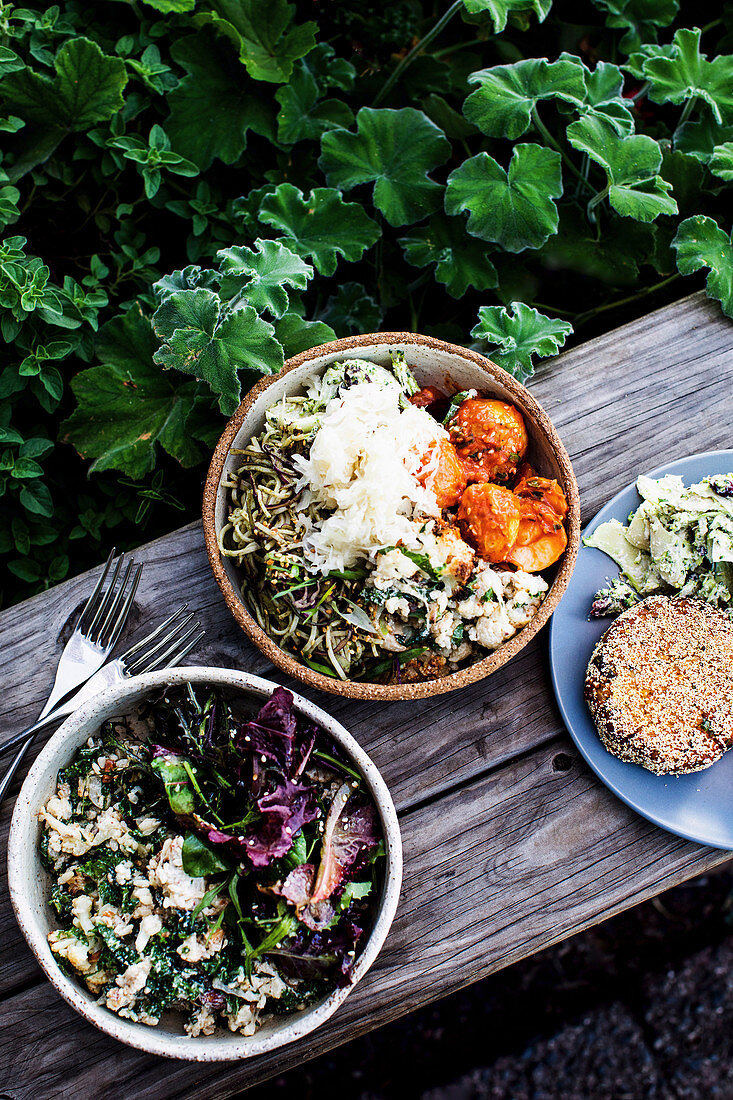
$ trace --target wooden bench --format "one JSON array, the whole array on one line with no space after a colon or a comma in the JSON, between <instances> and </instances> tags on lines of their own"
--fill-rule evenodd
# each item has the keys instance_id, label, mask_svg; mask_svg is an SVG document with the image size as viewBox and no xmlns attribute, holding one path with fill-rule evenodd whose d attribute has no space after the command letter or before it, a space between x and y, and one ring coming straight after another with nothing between
<instances>
[{"instance_id":1,"label":"wooden bench","mask_svg":"<svg viewBox=\"0 0 733 1100\"><path fill-rule=\"evenodd\" d=\"M492 678L456 694L410 704L372 705L322 696L316 700L346 723L373 757L391 787L401 818L405 852L404 890L394 927L375 966L329 1023L290 1048L247 1062L197 1065L141 1055L94 1030L61 1001L39 971L14 922L6 890L0 892L0 1014L0 1093L15 1100L121 1098L226 1097L455 990L729 859L728 853L701 847L660 830L634 814L597 782L580 760L559 719L548 681L545 634ZM580 484L584 522L636 474L677 456L729 446L733 413L733 325L700 293L563 355L534 378L531 389L552 417L571 455ZM184 598L199 611L208 635L191 662L236 667L280 679L234 625L208 569L200 525L196 522L135 552L146 563L132 626L140 634ZM80 576L0 615L1 651L0 740L35 718L48 692L60 644L91 583ZM0 823L1 843L5 845L11 806L4 806Z\"/></svg>"}]
</instances>

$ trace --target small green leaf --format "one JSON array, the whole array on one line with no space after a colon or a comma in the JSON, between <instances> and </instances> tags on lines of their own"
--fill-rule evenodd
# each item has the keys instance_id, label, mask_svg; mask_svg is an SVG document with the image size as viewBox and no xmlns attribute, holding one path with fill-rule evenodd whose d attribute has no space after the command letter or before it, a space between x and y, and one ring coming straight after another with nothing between
<instances>
[{"instance_id":1,"label":"small green leaf","mask_svg":"<svg viewBox=\"0 0 733 1100\"><path fill-rule=\"evenodd\" d=\"M23 486L19 495L20 503L29 513L50 518L54 513L53 503L49 489L43 481L34 480Z\"/></svg>"},{"instance_id":2,"label":"small green leaf","mask_svg":"<svg viewBox=\"0 0 733 1100\"><path fill-rule=\"evenodd\" d=\"M201 20L211 21L219 32L226 35L238 50L240 59L252 79L283 84L290 79L295 61L304 56L314 47L317 25L312 22L291 26L296 7L285 0L209 0L214 12L200 17Z\"/></svg>"},{"instance_id":3,"label":"small green leaf","mask_svg":"<svg viewBox=\"0 0 733 1100\"><path fill-rule=\"evenodd\" d=\"M363 334L377 331L381 321L381 311L376 301L367 292L364 286L355 282L340 283L336 294L329 298L321 317L322 321L333 328L339 337L353 333Z\"/></svg>"},{"instance_id":4,"label":"small green leaf","mask_svg":"<svg viewBox=\"0 0 733 1100\"><path fill-rule=\"evenodd\" d=\"M707 267L709 270L706 283L708 296L718 300L727 316L733 317L733 245L730 238L712 218L700 215L683 220L671 245L677 251L677 267L681 274L686 275Z\"/></svg>"},{"instance_id":5,"label":"small green leaf","mask_svg":"<svg viewBox=\"0 0 733 1100\"><path fill-rule=\"evenodd\" d=\"M733 181L733 141L729 141L716 146L713 151L713 154L709 162L710 172L726 181Z\"/></svg>"},{"instance_id":6,"label":"small green leaf","mask_svg":"<svg viewBox=\"0 0 733 1100\"><path fill-rule=\"evenodd\" d=\"M206 29L196 34L175 42L171 49L172 57L186 70L187 74L166 99L171 113L164 125L174 149L203 169L208 168L215 157L227 164L233 164L245 149L248 130L274 141L275 134L273 106L252 85L229 45Z\"/></svg>"},{"instance_id":7,"label":"small green leaf","mask_svg":"<svg viewBox=\"0 0 733 1100\"><path fill-rule=\"evenodd\" d=\"M733 123L733 55L720 55L711 61L700 53L700 28L683 28L677 30L673 39L671 56L667 56L665 50L654 51L657 56L647 54L641 66L642 77L649 83L648 97L654 102L680 104L691 100L702 99L708 104L716 121L720 123Z\"/></svg>"},{"instance_id":8,"label":"small green leaf","mask_svg":"<svg viewBox=\"0 0 733 1100\"><path fill-rule=\"evenodd\" d=\"M282 347L274 337L274 328L259 317L251 306L228 313L216 294L206 288L174 292L160 304L153 318L154 329L163 344L154 355L155 362L167 368L176 368L207 382L213 392L218 396L221 411L230 416L239 404L241 385L238 370L243 369L259 374L274 374L282 367L284 360Z\"/></svg>"},{"instance_id":9,"label":"small green leaf","mask_svg":"<svg viewBox=\"0 0 733 1100\"><path fill-rule=\"evenodd\" d=\"M583 77L583 67L579 61L561 60L551 63L544 59L532 60L528 59L475 72L469 76L468 83L480 85L466 100L463 108L465 117L487 135L513 139L525 133L531 124L533 110L540 101L546 99L561 99L577 105L583 102L586 93Z\"/></svg>"},{"instance_id":10,"label":"small green leaf","mask_svg":"<svg viewBox=\"0 0 733 1100\"><path fill-rule=\"evenodd\" d=\"M445 196L445 209L450 216L468 212L468 232L485 240L494 242L511 252L520 252L528 248L538 248L557 230L559 214L554 199L562 195L561 159L559 153L533 144L515 145L508 173L485 151L467 160L449 176Z\"/></svg>"},{"instance_id":11,"label":"small green leaf","mask_svg":"<svg viewBox=\"0 0 733 1100\"><path fill-rule=\"evenodd\" d=\"M188 815L195 810L195 792L190 777L183 761L178 756L170 755L155 757L151 763L151 768L161 777L170 806L174 814Z\"/></svg>"},{"instance_id":12,"label":"small green leaf","mask_svg":"<svg viewBox=\"0 0 733 1100\"><path fill-rule=\"evenodd\" d=\"M125 65L121 59L105 55L97 44L85 38L77 38L64 42L54 60L55 78L40 75L27 68L9 75L2 82L3 99L19 116L46 129L55 127L73 131L87 130L96 123L109 119L123 108L124 102L121 93L127 81Z\"/></svg>"},{"instance_id":13,"label":"small green leaf","mask_svg":"<svg viewBox=\"0 0 733 1100\"><path fill-rule=\"evenodd\" d=\"M228 299L238 293L259 312L267 310L277 319L288 310L289 297L285 286L305 291L314 269L279 241L259 240L255 241L255 250L237 246L221 250L217 254L222 274L221 289L222 295Z\"/></svg>"},{"instance_id":14,"label":"small green leaf","mask_svg":"<svg viewBox=\"0 0 733 1100\"><path fill-rule=\"evenodd\" d=\"M299 61L289 82L275 93L275 98L281 107L277 117L278 127L278 140L284 144L294 144L303 140L316 140L325 132L332 129L347 128L353 123L354 117L350 108L340 99L322 97L318 84L306 61Z\"/></svg>"},{"instance_id":15,"label":"small green leaf","mask_svg":"<svg viewBox=\"0 0 733 1100\"><path fill-rule=\"evenodd\" d=\"M543 22L551 8L552 0L463 0L464 7L469 14L477 15L488 13L492 20L495 35L504 30L510 15L527 18L531 12L536 15L539 22Z\"/></svg>"},{"instance_id":16,"label":"small green leaf","mask_svg":"<svg viewBox=\"0 0 733 1100\"><path fill-rule=\"evenodd\" d=\"M184 871L193 878L203 877L232 869L232 860L224 858L224 849L222 845L216 847L207 843L195 834L189 833L185 836L182 848L182 863Z\"/></svg>"},{"instance_id":17,"label":"small green leaf","mask_svg":"<svg viewBox=\"0 0 733 1100\"><path fill-rule=\"evenodd\" d=\"M718 124L710 114L706 114L703 118L698 121L684 123L674 132L674 149L692 156L704 163L709 163L717 146L733 140L733 126L723 126Z\"/></svg>"},{"instance_id":18,"label":"small green leaf","mask_svg":"<svg viewBox=\"0 0 733 1100\"><path fill-rule=\"evenodd\" d=\"M435 214L426 226L415 228L411 233L400 240L407 262L417 267L434 266L435 279L444 285L453 298L462 298L470 286L482 290L496 287L498 279L496 269L490 259L490 249L477 239L467 236L461 219Z\"/></svg>"},{"instance_id":19,"label":"small green leaf","mask_svg":"<svg viewBox=\"0 0 733 1100\"><path fill-rule=\"evenodd\" d=\"M295 312L287 312L275 323L275 337L282 344L286 358L293 357L301 352L336 339L336 334L331 326L321 321L308 321L301 317Z\"/></svg>"},{"instance_id":20,"label":"small green leaf","mask_svg":"<svg viewBox=\"0 0 733 1100\"><path fill-rule=\"evenodd\" d=\"M607 174L607 192L610 204L619 214L644 222L654 220L661 214L673 214L678 212L677 204L670 194L671 185L659 175L662 157L658 143L646 135L620 136L609 121L599 116L586 116L568 126L567 136L570 143L602 166Z\"/></svg>"},{"instance_id":21,"label":"small green leaf","mask_svg":"<svg viewBox=\"0 0 733 1100\"><path fill-rule=\"evenodd\" d=\"M358 113L356 119L357 133L336 129L323 135L321 143L322 154L319 163L330 185L346 190L362 184L374 183L373 202L391 225L396 226L417 222L438 207L442 188L427 174L450 156L450 145L442 132L424 113L413 108L391 109L375 109L364 107Z\"/></svg>"},{"instance_id":22,"label":"small green leaf","mask_svg":"<svg viewBox=\"0 0 733 1100\"><path fill-rule=\"evenodd\" d=\"M10 73L25 69L25 63L14 51L4 46L0 46L0 77Z\"/></svg>"},{"instance_id":23,"label":"small green leaf","mask_svg":"<svg viewBox=\"0 0 733 1100\"><path fill-rule=\"evenodd\" d=\"M498 353L492 351L492 357L495 362L521 381L525 381L534 371L534 355L542 358L555 355L566 339L573 331L572 325L565 321L550 318L521 302L513 302L509 307L512 313L505 307L483 307L479 309L479 322L471 331L471 335L475 338L487 341L490 346L498 347Z\"/></svg>"},{"instance_id":24,"label":"small green leaf","mask_svg":"<svg viewBox=\"0 0 733 1100\"><path fill-rule=\"evenodd\" d=\"M595 6L607 12L606 23L609 27L622 29L626 31L619 43L620 49L628 54L637 49L642 42L656 41L657 28L669 26L674 20L679 8L679 0L593 0Z\"/></svg>"},{"instance_id":25,"label":"small green leaf","mask_svg":"<svg viewBox=\"0 0 733 1100\"><path fill-rule=\"evenodd\" d=\"M262 201L258 219L282 234L287 244L302 257L310 258L320 274L330 276L335 272L339 255L351 262L356 262L380 237L380 228L364 211L361 204L344 201L336 188L314 188L306 199L301 191L290 183L282 183Z\"/></svg>"}]
</instances>

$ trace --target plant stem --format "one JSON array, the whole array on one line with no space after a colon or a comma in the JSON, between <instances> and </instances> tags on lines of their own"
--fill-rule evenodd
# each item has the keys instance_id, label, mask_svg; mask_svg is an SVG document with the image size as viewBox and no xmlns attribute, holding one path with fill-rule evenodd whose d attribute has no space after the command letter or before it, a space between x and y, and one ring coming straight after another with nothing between
<instances>
[{"instance_id":1,"label":"plant stem","mask_svg":"<svg viewBox=\"0 0 733 1100\"><path fill-rule=\"evenodd\" d=\"M377 107L387 96L403 73L416 58L438 35L463 6L463 0L455 0L433 26L402 59L385 82L373 101L373 106Z\"/></svg>"},{"instance_id":2,"label":"plant stem","mask_svg":"<svg viewBox=\"0 0 733 1100\"><path fill-rule=\"evenodd\" d=\"M590 320L598 314L613 309L632 303L663 288L683 276L678 272L670 276L651 286L638 291L622 299L616 300L594 308L578 315L574 323L576 328Z\"/></svg>"},{"instance_id":3,"label":"plant stem","mask_svg":"<svg viewBox=\"0 0 733 1100\"><path fill-rule=\"evenodd\" d=\"M596 218L594 212L595 207L607 197L611 186L608 183L603 190L595 194L591 200L590 199L587 205L587 214L589 221L593 224L595 224Z\"/></svg>"},{"instance_id":4,"label":"plant stem","mask_svg":"<svg viewBox=\"0 0 733 1100\"><path fill-rule=\"evenodd\" d=\"M555 149L560 155L564 163L585 187L592 191L592 186L573 162L556 139L542 121L535 105L532 109L532 117L535 127L545 139L545 141Z\"/></svg>"},{"instance_id":5,"label":"plant stem","mask_svg":"<svg viewBox=\"0 0 733 1100\"><path fill-rule=\"evenodd\" d=\"M698 98L694 96L687 101L679 119L678 128L689 120Z\"/></svg>"}]
</instances>

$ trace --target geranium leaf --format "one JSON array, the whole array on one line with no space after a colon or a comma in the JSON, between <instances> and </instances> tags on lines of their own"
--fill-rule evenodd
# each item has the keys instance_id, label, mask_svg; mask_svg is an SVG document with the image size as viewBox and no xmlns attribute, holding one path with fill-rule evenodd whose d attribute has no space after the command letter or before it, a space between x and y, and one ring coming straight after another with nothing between
<instances>
[{"instance_id":1,"label":"geranium leaf","mask_svg":"<svg viewBox=\"0 0 733 1100\"><path fill-rule=\"evenodd\" d=\"M320 274L330 276L335 272L339 255L351 262L356 262L380 237L380 228L365 212L361 204L344 201L339 191L334 188L314 188L306 198L301 191L290 183L283 183L263 199L258 219L282 234L288 246L302 257L311 259Z\"/></svg>"},{"instance_id":2,"label":"geranium leaf","mask_svg":"<svg viewBox=\"0 0 733 1100\"><path fill-rule=\"evenodd\" d=\"M653 102L680 104L696 99L702 99L708 104L716 121L720 123L733 121L733 55L721 55L710 61L700 53L700 28L679 28L674 35L671 51L647 49L641 68L641 75L649 84L648 96Z\"/></svg>"},{"instance_id":3,"label":"geranium leaf","mask_svg":"<svg viewBox=\"0 0 733 1100\"><path fill-rule=\"evenodd\" d=\"M626 31L619 44L621 50L628 54L638 49L642 42L655 41L658 28L667 26L673 22L679 8L679 0L593 0L595 6L607 12L606 23L609 27L622 29Z\"/></svg>"},{"instance_id":4,"label":"geranium leaf","mask_svg":"<svg viewBox=\"0 0 733 1100\"><path fill-rule=\"evenodd\" d=\"M196 0L143 0L147 5L164 14L191 12L195 7Z\"/></svg>"},{"instance_id":5,"label":"geranium leaf","mask_svg":"<svg viewBox=\"0 0 733 1100\"><path fill-rule=\"evenodd\" d=\"M733 140L733 125L725 126L718 124L709 113L703 118L697 121L689 121L683 124L674 132L674 150L688 154L707 164L711 159L716 147Z\"/></svg>"},{"instance_id":6,"label":"geranium leaf","mask_svg":"<svg viewBox=\"0 0 733 1100\"><path fill-rule=\"evenodd\" d=\"M93 459L91 471L121 470L133 477L141 477L155 467L156 443L187 467L201 461L204 452L191 438L185 427L197 389L196 383L179 381L162 373L152 361L156 343L150 321L136 306L120 317L115 318L100 329L95 351L102 364L82 371L72 380L72 389L77 400L77 408L61 426L61 439L72 444L84 458Z\"/></svg>"},{"instance_id":7,"label":"geranium leaf","mask_svg":"<svg viewBox=\"0 0 733 1100\"><path fill-rule=\"evenodd\" d=\"M166 98L171 114L165 122L165 128L174 149L205 170L216 156L227 164L232 164L239 158L246 145L248 129L274 141L275 135L273 106L252 85L229 46L205 30L174 43L171 51L174 58L188 73L179 84Z\"/></svg>"},{"instance_id":8,"label":"geranium leaf","mask_svg":"<svg viewBox=\"0 0 733 1100\"><path fill-rule=\"evenodd\" d=\"M599 61L593 70L588 69L577 56L565 52L560 55L559 61L568 61L580 66L582 71L584 90L580 103L576 105L567 97L569 109L577 109L581 115L601 115L609 121L620 134L630 134L634 132L634 121L629 102L623 96L624 77L622 71L617 65L607 62ZM558 106L563 110L563 101Z\"/></svg>"},{"instance_id":9,"label":"geranium leaf","mask_svg":"<svg viewBox=\"0 0 733 1100\"><path fill-rule=\"evenodd\" d=\"M502 306L485 307L479 308L479 322L470 332L474 338L487 341L490 347L495 347L499 350L490 352L494 361L521 381L525 381L533 373L535 356L542 358L555 355L573 330L572 325L565 321L549 317L521 302L512 302L508 309Z\"/></svg>"},{"instance_id":10,"label":"geranium leaf","mask_svg":"<svg viewBox=\"0 0 733 1100\"><path fill-rule=\"evenodd\" d=\"M436 280L445 285L452 297L461 299L470 286L480 290L492 288L497 285L497 272L489 256L490 249L480 241L467 235L462 219L435 214L426 226L415 228L411 233L400 240L407 262L417 267L434 266Z\"/></svg>"},{"instance_id":11,"label":"geranium leaf","mask_svg":"<svg viewBox=\"0 0 733 1100\"><path fill-rule=\"evenodd\" d=\"M259 312L267 310L277 319L288 310L289 298L286 287L304 291L313 273L313 268L279 241L257 239L254 250L240 246L235 246L219 251L217 255L222 273L221 288L222 295L228 300L238 293Z\"/></svg>"},{"instance_id":12,"label":"geranium leaf","mask_svg":"<svg viewBox=\"0 0 733 1100\"><path fill-rule=\"evenodd\" d=\"M238 50L240 59L253 79L267 82L284 83L290 79L295 61L304 56L314 47L317 25L312 22L291 26L296 7L285 0L213 0L209 5L215 10L200 17L201 21L211 21L218 30L229 38Z\"/></svg>"},{"instance_id":13,"label":"geranium leaf","mask_svg":"<svg viewBox=\"0 0 733 1100\"><path fill-rule=\"evenodd\" d=\"M691 274L705 267L709 268L706 285L708 295L718 300L727 316L733 317L733 245L730 238L712 218L699 215L683 220L671 245L677 252L677 267L682 275Z\"/></svg>"},{"instance_id":14,"label":"geranium leaf","mask_svg":"<svg viewBox=\"0 0 733 1100\"><path fill-rule=\"evenodd\" d=\"M548 271L573 271L611 286L622 287L635 285L639 277L639 265L644 262L654 243L655 226L623 219L611 213L606 221L601 239L597 240L594 231L578 205L574 204L564 208L558 233L547 241L538 254Z\"/></svg>"},{"instance_id":15,"label":"geranium leaf","mask_svg":"<svg viewBox=\"0 0 733 1100\"><path fill-rule=\"evenodd\" d=\"M278 141L290 145L302 140L314 140L330 129L347 128L353 123L353 113L343 100L332 98L323 99L317 82L306 61L300 61L296 65L290 81L276 92L275 98L281 106L277 117L278 127Z\"/></svg>"},{"instance_id":16,"label":"geranium leaf","mask_svg":"<svg viewBox=\"0 0 733 1100\"><path fill-rule=\"evenodd\" d=\"M583 79L583 68L579 61L561 60L550 62L544 59L529 59L474 72L468 78L469 83L480 85L466 100L463 107L465 117L488 136L514 139L525 133L531 124L532 112L539 101L552 98L579 104L585 99L585 87Z\"/></svg>"},{"instance_id":17,"label":"geranium leaf","mask_svg":"<svg viewBox=\"0 0 733 1100\"><path fill-rule=\"evenodd\" d=\"M357 133L337 129L324 134L321 143L322 154L319 163L330 185L346 190L362 184L374 183L373 202L391 225L396 226L417 222L438 207L442 188L427 174L450 156L450 145L444 134L424 113L413 108L391 109L375 109L363 107L356 116Z\"/></svg>"},{"instance_id":18,"label":"geranium leaf","mask_svg":"<svg viewBox=\"0 0 733 1100\"><path fill-rule=\"evenodd\" d=\"M505 29L509 15L518 15L528 17L530 13L535 13L539 22L543 22L551 8L552 0L463 0L464 6L467 12L474 15L488 13L492 19L494 32L497 33Z\"/></svg>"},{"instance_id":19,"label":"geranium leaf","mask_svg":"<svg viewBox=\"0 0 733 1100\"><path fill-rule=\"evenodd\" d=\"M538 248L556 231L558 224L558 211L554 200L562 194L561 158L558 152L532 144L514 146L508 173L485 151L467 160L449 176L445 196L445 211L452 215L468 212L468 232L483 239L497 243L509 252L520 252L527 248Z\"/></svg>"},{"instance_id":20,"label":"geranium leaf","mask_svg":"<svg viewBox=\"0 0 733 1100\"><path fill-rule=\"evenodd\" d=\"M76 38L63 43L54 60L55 76L51 78L27 68L11 73L3 79L0 88L5 104L26 121L31 122L45 129L58 128L73 131L87 130L96 123L109 119L124 107L122 91L127 81L125 65L121 59L104 54L97 44L85 38Z\"/></svg>"},{"instance_id":21,"label":"geranium leaf","mask_svg":"<svg viewBox=\"0 0 733 1100\"><path fill-rule=\"evenodd\" d=\"M733 141L729 141L716 146L709 162L709 166L710 170L713 174L726 181L733 181Z\"/></svg>"},{"instance_id":22,"label":"geranium leaf","mask_svg":"<svg viewBox=\"0 0 733 1100\"><path fill-rule=\"evenodd\" d=\"M677 214L677 204L670 194L671 185L659 175L662 157L658 143L646 135L620 136L609 121L599 116L587 116L571 124L567 130L567 138L574 147L585 153L604 168L607 176L607 191L610 205L620 214L641 221L652 221L661 214Z\"/></svg>"},{"instance_id":23,"label":"geranium leaf","mask_svg":"<svg viewBox=\"0 0 733 1100\"><path fill-rule=\"evenodd\" d=\"M162 344L153 357L155 362L167 368L176 368L207 382L211 389L218 397L221 410L228 416L236 409L241 391L240 368L258 374L271 374L281 369L284 359L282 347L274 337L274 328L262 319L251 305L228 313L215 292L202 288L174 292L162 302L153 317L154 329Z\"/></svg>"},{"instance_id":24,"label":"geranium leaf","mask_svg":"<svg viewBox=\"0 0 733 1100\"><path fill-rule=\"evenodd\" d=\"M275 336L282 345L287 359L301 352L336 339L336 334L331 326L321 321L308 321L295 312L287 312L275 323Z\"/></svg>"},{"instance_id":25,"label":"geranium leaf","mask_svg":"<svg viewBox=\"0 0 733 1100\"><path fill-rule=\"evenodd\" d=\"M340 285L336 293L329 298L321 318L325 323L333 328L339 337L353 333L367 333L377 331L381 322L381 311L375 299L370 296L363 285L355 282L347 282Z\"/></svg>"}]
</instances>

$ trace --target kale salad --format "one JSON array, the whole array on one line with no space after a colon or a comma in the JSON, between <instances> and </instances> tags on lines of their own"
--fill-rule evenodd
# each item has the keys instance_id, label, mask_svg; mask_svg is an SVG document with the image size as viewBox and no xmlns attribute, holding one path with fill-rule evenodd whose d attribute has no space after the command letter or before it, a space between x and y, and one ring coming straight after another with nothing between
<instances>
[{"instance_id":1,"label":"kale salad","mask_svg":"<svg viewBox=\"0 0 733 1100\"><path fill-rule=\"evenodd\" d=\"M326 732L294 712L292 694L278 687L257 714L249 698L202 685L169 688L143 704L131 715L108 721L58 774L56 791L38 815L42 823L41 858L54 878L49 900L59 927L48 935L51 950L65 972L77 976L113 1013L152 1026L173 1009L185 1014L184 1029L191 1037L213 1034L219 1026L249 1036L269 1017L300 1010L350 981L357 954L373 923L384 873L384 847L378 813L364 781Z\"/></svg>"}]
</instances>

